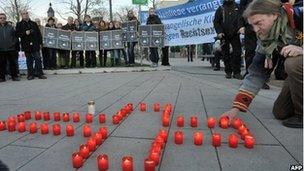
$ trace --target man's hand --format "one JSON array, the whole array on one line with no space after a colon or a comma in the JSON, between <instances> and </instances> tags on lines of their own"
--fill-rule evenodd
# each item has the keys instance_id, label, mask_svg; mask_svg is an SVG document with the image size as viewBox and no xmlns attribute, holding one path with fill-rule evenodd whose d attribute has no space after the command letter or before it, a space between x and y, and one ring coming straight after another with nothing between
<instances>
[{"instance_id":1,"label":"man's hand","mask_svg":"<svg viewBox=\"0 0 304 171\"><path fill-rule=\"evenodd\" d=\"M236 108L232 108L231 110L226 112L221 115L221 117L226 116L230 117L229 118L230 124L232 122L234 118L238 113L240 110Z\"/></svg>"},{"instance_id":2,"label":"man's hand","mask_svg":"<svg viewBox=\"0 0 304 171\"><path fill-rule=\"evenodd\" d=\"M281 51L281 55L287 58L288 57L295 57L301 55L303 55L303 48L298 46L293 45L290 45L283 47Z\"/></svg>"},{"instance_id":3,"label":"man's hand","mask_svg":"<svg viewBox=\"0 0 304 171\"><path fill-rule=\"evenodd\" d=\"M26 35L30 35L31 31L30 30L26 30Z\"/></svg>"},{"instance_id":4,"label":"man's hand","mask_svg":"<svg viewBox=\"0 0 304 171\"><path fill-rule=\"evenodd\" d=\"M245 34L245 27L241 27L239 30L239 33L243 35Z\"/></svg>"},{"instance_id":5,"label":"man's hand","mask_svg":"<svg viewBox=\"0 0 304 171\"><path fill-rule=\"evenodd\" d=\"M272 69L273 67L273 63L271 58L266 58L265 60L264 67L267 69Z\"/></svg>"},{"instance_id":6,"label":"man's hand","mask_svg":"<svg viewBox=\"0 0 304 171\"><path fill-rule=\"evenodd\" d=\"M226 35L223 33L219 33L218 35L218 39L219 37L220 39L224 37Z\"/></svg>"}]
</instances>

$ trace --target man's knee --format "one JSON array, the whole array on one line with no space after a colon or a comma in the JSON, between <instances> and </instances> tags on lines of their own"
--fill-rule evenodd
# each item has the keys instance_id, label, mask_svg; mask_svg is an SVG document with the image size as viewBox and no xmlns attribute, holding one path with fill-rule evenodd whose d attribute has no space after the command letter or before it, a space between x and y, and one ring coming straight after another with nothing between
<instances>
[{"instance_id":1,"label":"man's knee","mask_svg":"<svg viewBox=\"0 0 304 171\"><path fill-rule=\"evenodd\" d=\"M288 75L301 74L302 74L303 68L302 57L296 57L292 58L293 57L289 58L286 58L284 65L285 66L285 70Z\"/></svg>"},{"instance_id":2,"label":"man's knee","mask_svg":"<svg viewBox=\"0 0 304 171\"><path fill-rule=\"evenodd\" d=\"M278 102L275 102L273 108L273 114L276 119L283 120L289 117L287 115L286 113L286 111L285 113L283 109L282 111L282 108L276 103Z\"/></svg>"}]
</instances>

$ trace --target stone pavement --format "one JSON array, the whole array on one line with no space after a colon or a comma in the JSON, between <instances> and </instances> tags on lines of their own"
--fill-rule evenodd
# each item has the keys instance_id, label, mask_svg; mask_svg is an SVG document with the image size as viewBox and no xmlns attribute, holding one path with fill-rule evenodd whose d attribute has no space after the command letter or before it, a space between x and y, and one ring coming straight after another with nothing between
<instances>
[{"instance_id":1,"label":"stone pavement","mask_svg":"<svg viewBox=\"0 0 304 171\"><path fill-rule=\"evenodd\" d=\"M303 134L302 129L293 129L282 127L281 121L275 120L272 114L272 105L280 91L279 87L271 86L271 90L262 90L253 102L248 113L239 115L248 125L255 137L257 145L251 151L241 144L235 149L229 148L227 141L228 134L235 131L231 128L224 130L219 128L209 129L206 125L206 120L208 116L218 117L224 112L228 110L240 84L238 80L225 80L223 72L213 72L206 62L196 61L192 63L186 63L186 61L173 59L171 70L165 70L145 72L104 73L90 74L48 75L48 80L39 80L15 82L8 81L0 84L0 120L6 120L9 115L16 115L28 110L34 111L65 112L80 112L82 117L81 122L76 124L71 122L76 128L75 137L67 137L63 134L59 136L47 135L23 133L3 131L0 132L0 160L7 164L11 170L36 171L40 170L61 171L74 170L71 163L71 154L77 151L80 145L87 141L82 135L82 127L84 123L84 116L87 111L87 101L95 100L97 113L105 113L107 117L106 124L99 124L96 116L92 125L95 132L101 126L106 126L109 130L109 138L96 150L79 170L88 171L97 170L96 158L100 154L106 153L109 157L111 171L121 171L121 160L124 155L131 155L134 159L134 170L139 171L143 170L143 162L148 154L151 143L161 128L161 113L152 111L153 103L158 102L164 104L169 102L173 104L173 112L170 127L167 128L169 132L168 141L162 154L160 163L157 169L161 171L202 171L221 170L225 171L264 170L284 171L290 169L290 164L303 164ZM129 102L133 103L135 108L133 113L118 125L113 125L111 121L112 117L121 107ZM192 135L194 131L204 131L204 142L202 146L193 145ZM215 148L211 145L211 135L215 132L221 133L223 142L221 147ZM173 135L176 130L184 131L185 137L184 144L179 145L174 144ZM183 114L186 120L184 128L177 128L176 123L176 116ZM189 127L189 118L194 115L198 116L200 125L196 128ZM148 104L147 112L139 112L138 105L141 101ZM63 127L68 123L60 122ZM49 121L50 126L54 121Z\"/></svg>"}]
</instances>

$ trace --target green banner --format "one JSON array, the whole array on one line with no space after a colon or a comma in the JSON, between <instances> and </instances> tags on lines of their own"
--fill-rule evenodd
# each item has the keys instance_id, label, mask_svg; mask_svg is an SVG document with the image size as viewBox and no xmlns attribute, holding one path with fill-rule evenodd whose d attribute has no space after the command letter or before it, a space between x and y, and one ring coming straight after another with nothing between
<instances>
[{"instance_id":1,"label":"green banner","mask_svg":"<svg viewBox=\"0 0 304 171\"><path fill-rule=\"evenodd\" d=\"M132 0L132 3L136 5L147 5L148 4L148 0Z\"/></svg>"}]
</instances>

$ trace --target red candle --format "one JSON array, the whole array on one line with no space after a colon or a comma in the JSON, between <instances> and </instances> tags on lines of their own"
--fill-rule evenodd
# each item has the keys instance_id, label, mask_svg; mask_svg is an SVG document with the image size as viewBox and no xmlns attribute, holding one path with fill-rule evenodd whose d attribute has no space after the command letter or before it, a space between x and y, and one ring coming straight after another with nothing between
<instances>
[{"instance_id":1,"label":"red candle","mask_svg":"<svg viewBox=\"0 0 304 171\"><path fill-rule=\"evenodd\" d=\"M119 116L115 115L113 115L112 118L112 122L114 125L119 124L120 120Z\"/></svg>"},{"instance_id":2,"label":"red candle","mask_svg":"<svg viewBox=\"0 0 304 171\"><path fill-rule=\"evenodd\" d=\"M97 158L97 162L99 171L104 171L108 170L109 166L108 156L105 154L101 154L103 155L99 155Z\"/></svg>"},{"instance_id":3,"label":"red candle","mask_svg":"<svg viewBox=\"0 0 304 171\"><path fill-rule=\"evenodd\" d=\"M37 120L41 120L42 118L42 113L40 111L36 111L35 114L35 119Z\"/></svg>"},{"instance_id":4,"label":"red candle","mask_svg":"<svg viewBox=\"0 0 304 171\"><path fill-rule=\"evenodd\" d=\"M210 129L215 127L216 123L216 119L213 117L209 117L207 121L207 124Z\"/></svg>"},{"instance_id":5,"label":"red candle","mask_svg":"<svg viewBox=\"0 0 304 171\"><path fill-rule=\"evenodd\" d=\"M247 135L250 135L250 133L249 129L246 129L242 131L241 134L241 139L243 139L244 140Z\"/></svg>"},{"instance_id":6,"label":"red candle","mask_svg":"<svg viewBox=\"0 0 304 171\"><path fill-rule=\"evenodd\" d=\"M16 123L14 121L10 120L7 122L7 127L9 132L14 132L16 129Z\"/></svg>"},{"instance_id":7,"label":"red candle","mask_svg":"<svg viewBox=\"0 0 304 171\"><path fill-rule=\"evenodd\" d=\"M167 142L168 132L167 131L162 129L161 131L160 129L159 135L163 138L165 142Z\"/></svg>"},{"instance_id":8,"label":"red candle","mask_svg":"<svg viewBox=\"0 0 304 171\"><path fill-rule=\"evenodd\" d=\"M184 136L182 131L176 131L174 135L175 140L175 144L183 144L183 140Z\"/></svg>"},{"instance_id":9,"label":"red candle","mask_svg":"<svg viewBox=\"0 0 304 171\"><path fill-rule=\"evenodd\" d=\"M94 138L96 142L96 146L97 144L98 146L102 144L103 140L102 134L98 132L96 134L95 132Z\"/></svg>"},{"instance_id":10,"label":"red candle","mask_svg":"<svg viewBox=\"0 0 304 171\"><path fill-rule=\"evenodd\" d=\"M37 126L36 122L32 122L34 123L30 123L29 128L29 132L32 134L37 133Z\"/></svg>"},{"instance_id":11,"label":"red candle","mask_svg":"<svg viewBox=\"0 0 304 171\"><path fill-rule=\"evenodd\" d=\"M198 120L196 116L192 116L190 119L190 126L193 127L197 127L198 125Z\"/></svg>"},{"instance_id":12,"label":"red candle","mask_svg":"<svg viewBox=\"0 0 304 171\"><path fill-rule=\"evenodd\" d=\"M154 142L154 144L153 142L150 150L150 154L153 152L159 153L160 154L162 150L161 145L160 143Z\"/></svg>"},{"instance_id":13,"label":"red candle","mask_svg":"<svg viewBox=\"0 0 304 171\"><path fill-rule=\"evenodd\" d=\"M130 156L126 156L122 158L122 171L133 171L133 158Z\"/></svg>"},{"instance_id":14,"label":"red candle","mask_svg":"<svg viewBox=\"0 0 304 171\"><path fill-rule=\"evenodd\" d=\"M48 124L46 123L44 123L40 125L41 134L48 134L49 133Z\"/></svg>"},{"instance_id":15,"label":"red candle","mask_svg":"<svg viewBox=\"0 0 304 171\"><path fill-rule=\"evenodd\" d=\"M147 108L145 103L140 103L140 111L144 112L148 109Z\"/></svg>"},{"instance_id":16,"label":"red candle","mask_svg":"<svg viewBox=\"0 0 304 171\"><path fill-rule=\"evenodd\" d=\"M24 114L20 114L16 116L18 117L17 118L18 122L25 122L25 118Z\"/></svg>"},{"instance_id":17,"label":"red candle","mask_svg":"<svg viewBox=\"0 0 304 171\"><path fill-rule=\"evenodd\" d=\"M70 118L69 120L69 113L63 113L63 122L69 122Z\"/></svg>"},{"instance_id":18,"label":"red candle","mask_svg":"<svg viewBox=\"0 0 304 171\"><path fill-rule=\"evenodd\" d=\"M229 147L233 148L237 148L238 144L238 139L237 135L233 134L230 134L228 139Z\"/></svg>"},{"instance_id":19,"label":"red candle","mask_svg":"<svg viewBox=\"0 0 304 171\"><path fill-rule=\"evenodd\" d=\"M73 119L73 122L76 123L80 121L80 114L78 113L73 113L73 117L72 115Z\"/></svg>"},{"instance_id":20,"label":"red candle","mask_svg":"<svg viewBox=\"0 0 304 171\"><path fill-rule=\"evenodd\" d=\"M178 116L176 122L177 122L177 126L180 127L184 127L184 117L182 116Z\"/></svg>"},{"instance_id":21,"label":"red candle","mask_svg":"<svg viewBox=\"0 0 304 171\"><path fill-rule=\"evenodd\" d=\"M87 140L87 144L86 144L89 150L92 152L96 150L96 142L94 138L90 138Z\"/></svg>"},{"instance_id":22,"label":"red candle","mask_svg":"<svg viewBox=\"0 0 304 171\"><path fill-rule=\"evenodd\" d=\"M238 133L241 134L242 134L243 131L247 129L245 125L243 123L238 129Z\"/></svg>"},{"instance_id":23,"label":"red candle","mask_svg":"<svg viewBox=\"0 0 304 171\"><path fill-rule=\"evenodd\" d=\"M50 116L49 112L45 112L44 111L43 116L44 121L49 121L50 120Z\"/></svg>"},{"instance_id":24,"label":"red candle","mask_svg":"<svg viewBox=\"0 0 304 171\"><path fill-rule=\"evenodd\" d=\"M248 135L246 136L245 137L245 143L244 144L246 148L251 149L253 148L255 143L255 139L252 137L254 136Z\"/></svg>"},{"instance_id":25,"label":"red candle","mask_svg":"<svg viewBox=\"0 0 304 171\"><path fill-rule=\"evenodd\" d=\"M219 126L224 129L227 129L229 126L229 119L228 119L225 117L224 117L220 119Z\"/></svg>"},{"instance_id":26,"label":"red candle","mask_svg":"<svg viewBox=\"0 0 304 171\"><path fill-rule=\"evenodd\" d=\"M235 118L232 122L232 124L233 128L238 129L239 129L239 128L242 124L242 120L239 118Z\"/></svg>"},{"instance_id":27,"label":"red candle","mask_svg":"<svg viewBox=\"0 0 304 171\"><path fill-rule=\"evenodd\" d=\"M144 164L144 171L155 171L155 166L156 168L155 163L154 161L149 159L145 159Z\"/></svg>"},{"instance_id":28,"label":"red candle","mask_svg":"<svg viewBox=\"0 0 304 171\"><path fill-rule=\"evenodd\" d=\"M154 111L155 112L159 112L160 110L160 103L155 103L153 107Z\"/></svg>"},{"instance_id":29,"label":"red candle","mask_svg":"<svg viewBox=\"0 0 304 171\"><path fill-rule=\"evenodd\" d=\"M91 131L92 133L90 125L84 125L83 128L83 136L86 137L90 137L91 135Z\"/></svg>"},{"instance_id":30,"label":"red candle","mask_svg":"<svg viewBox=\"0 0 304 171\"><path fill-rule=\"evenodd\" d=\"M31 118L31 112L29 111L25 111L24 114L26 120L30 120Z\"/></svg>"},{"instance_id":31,"label":"red candle","mask_svg":"<svg viewBox=\"0 0 304 171\"><path fill-rule=\"evenodd\" d=\"M214 147L218 147L221 146L221 135L217 133L214 133L212 136L212 144Z\"/></svg>"},{"instance_id":32,"label":"red candle","mask_svg":"<svg viewBox=\"0 0 304 171\"><path fill-rule=\"evenodd\" d=\"M67 125L66 126L66 135L69 137L74 136L74 129L73 125L69 124Z\"/></svg>"},{"instance_id":33,"label":"red candle","mask_svg":"<svg viewBox=\"0 0 304 171\"><path fill-rule=\"evenodd\" d=\"M18 132L21 133L25 132L26 130L26 126L25 122L19 122L17 125Z\"/></svg>"},{"instance_id":34,"label":"red candle","mask_svg":"<svg viewBox=\"0 0 304 171\"><path fill-rule=\"evenodd\" d=\"M2 131L6 130L6 122L4 121L0 121L0 131Z\"/></svg>"},{"instance_id":35,"label":"red candle","mask_svg":"<svg viewBox=\"0 0 304 171\"><path fill-rule=\"evenodd\" d=\"M60 124L54 124L53 127L53 135L60 135L61 133L61 128Z\"/></svg>"},{"instance_id":36,"label":"red candle","mask_svg":"<svg viewBox=\"0 0 304 171\"><path fill-rule=\"evenodd\" d=\"M156 152L151 152L149 158L150 160L154 161L155 166L157 166L159 163L160 158L160 154Z\"/></svg>"},{"instance_id":37,"label":"red candle","mask_svg":"<svg viewBox=\"0 0 304 171\"><path fill-rule=\"evenodd\" d=\"M86 116L86 123L92 123L93 121L93 114L87 113Z\"/></svg>"},{"instance_id":38,"label":"red candle","mask_svg":"<svg viewBox=\"0 0 304 171\"><path fill-rule=\"evenodd\" d=\"M170 118L166 116L164 116L162 120L162 123L163 127L168 127L169 126Z\"/></svg>"},{"instance_id":39,"label":"red candle","mask_svg":"<svg viewBox=\"0 0 304 171\"><path fill-rule=\"evenodd\" d=\"M99 123L101 124L106 122L106 115L104 114L99 114Z\"/></svg>"},{"instance_id":40,"label":"red candle","mask_svg":"<svg viewBox=\"0 0 304 171\"><path fill-rule=\"evenodd\" d=\"M160 144L162 149L164 148L165 143L164 139L160 136L157 136L155 140L155 142Z\"/></svg>"},{"instance_id":41,"label":"red candle","mask_svg":"<svg viewBox=\"0 0 304 171\"><path fill-rule=\"evenodd\" d=\"M55 112L53 113L54 121L60 121L60 116L61 118L60 113L61 112Z\"/></svg>"},{"instance_id":42,"label":"red candle","mask_svg":"<svg viewBox=\"0 0 304 171\"><path fill-rule=\"evenodd\" d=\"M82 144L81 146L80 144L79 153L84 159L87 159L89 157L90 151L86 145Z\"/></svg>"},{"instance_id":43,"label":"red candle","mask_svg":"<svg viewBox=\"0 0 304 171\"><path fill-rule=\"evenodd\" d=\"M11 122L15 124L16 124L16 120L14 116L9 116L7 120L7 122Z\"/></svg>"},{"instance_id":44,"label":"red candle","mask_svg":"<svg viewBox=\"0 0 304 171\"><path fill-rule=\"evenodd\" d=\"M83 157L78 153L74 153L73 152L72 157L73 168L79 168L83 166Z\"/></svg>"},{"instance_id":45,"label":"red candle","mask_svg":"<svg viewBox=\"0 0 304 171\"><path fill-rule=\"evenodd\" d=\"M194 144L198 146L202 145L203 143L203 133L199 132L195 132L193 136Z\"/></svg>"},{"instance_id":46,"label":"red candle","mask_svg":"<svg viewBox=\"0 0 304 171\"><path fill-rule=\"evenodd\" d=\"M127 105L128 109L131 109L129 110L133 111L133 104L132 103L128 103Z\"/></svg>"},{"instance_id":47,"label":"red candle","mask_svg":"<svg viewBox=\"0 0 304 171\"><path fill-rule=\"evenodd\" d=\"M106 127L102 127L99 129L99 133L101 133L103 139L106 139L107 137L107 133L108 135L107 131L108 132Z\"/></svg>"}]
</instances>

